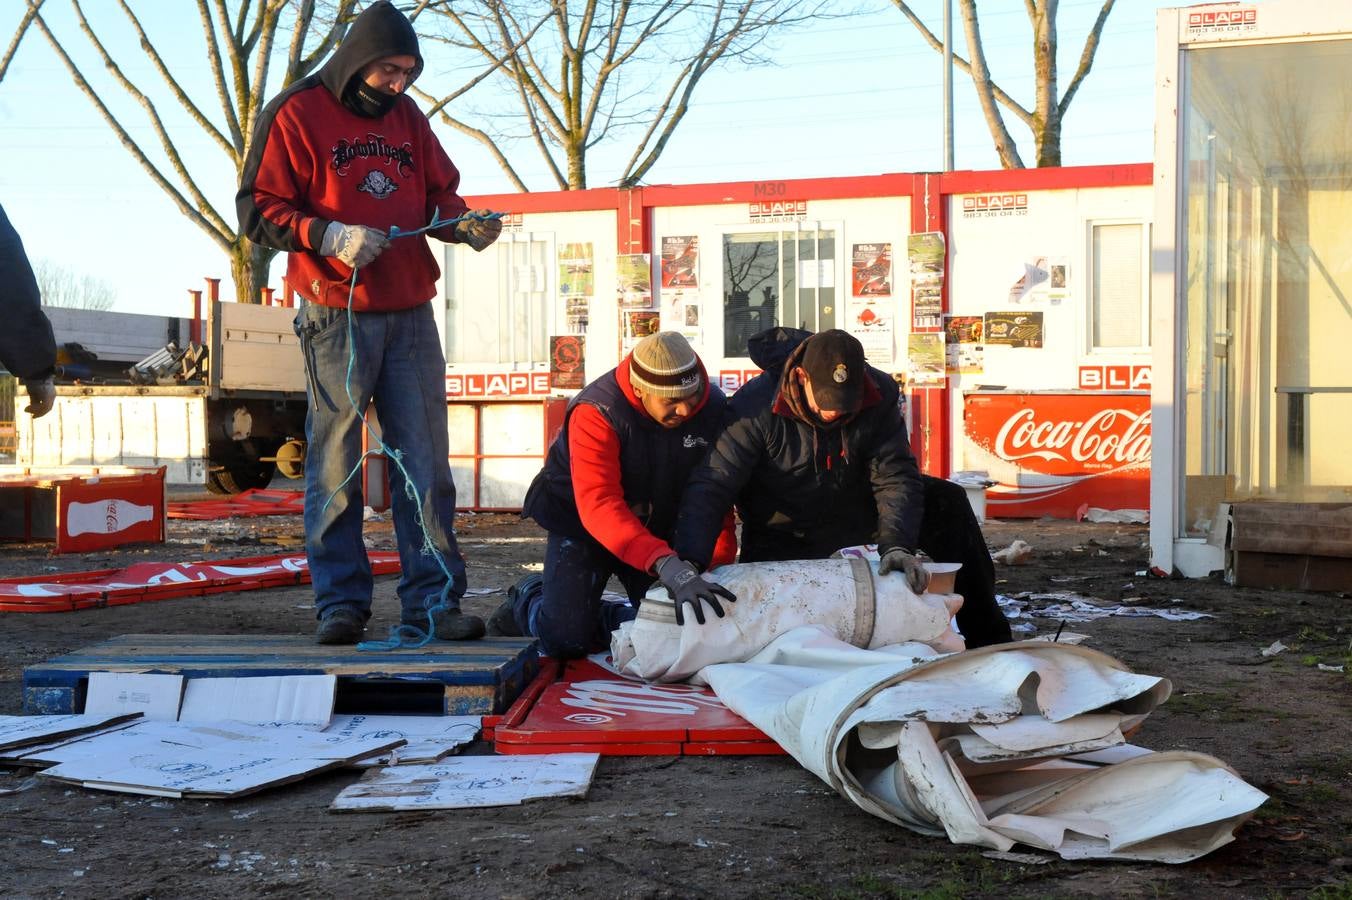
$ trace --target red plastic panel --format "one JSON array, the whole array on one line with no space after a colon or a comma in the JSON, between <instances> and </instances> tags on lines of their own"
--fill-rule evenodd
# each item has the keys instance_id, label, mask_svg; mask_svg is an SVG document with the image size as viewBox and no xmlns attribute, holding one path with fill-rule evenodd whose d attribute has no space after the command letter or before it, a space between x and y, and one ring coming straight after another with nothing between
<instances>
[{"instance_id":1,"label":"red plastic panel","mask_svg":"<svg viewBox=\"0 0 1352 900\"><path fill-rule=\"evenodd\" d=\"M279 555L241 558L199 563L141 563L119 570L104 570L82 573L0 579L0 612L59 612L189 596L256 589L261 587L306 583L310 580L305 555ZM369 553L373 574L398 573L400 565L397 552Z\"/></svg>"}]
</instances>

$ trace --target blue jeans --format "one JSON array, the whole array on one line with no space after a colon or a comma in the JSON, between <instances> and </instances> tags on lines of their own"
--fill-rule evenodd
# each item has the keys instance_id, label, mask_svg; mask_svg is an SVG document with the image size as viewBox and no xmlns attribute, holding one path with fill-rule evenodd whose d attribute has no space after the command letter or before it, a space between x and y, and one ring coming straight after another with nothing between
<instances>
[{"instance_id":1,"label":"blue jeans","mask_svg":"<svg viewBox=\"0 0 1352 900\"><path fill-rule=\"evenodd\" d=\"M552 532L548 536L544 565L542 590L517 596L512 614L520 631L538 638L544 653L556 659L578 658L608 647L610 633L623 622L634 618L644 595L656 579L623 563L593 540L569 538ZM629 598L630 604L603 602L601 596L612 574L622 583Z\"/></svg>"},{"instance_id":2,"label":"blue jeans","mask_svg":"<svg viewBox=\"0 0 1352 900\"><path fill-rule=\"evenodd\" d=\"M295 327L305 357L308 399L304 521L307 555L319 619L337 608L348 608L369 619L373 585L371 569L362 537L364 507L360 473L348 479L360 456L364 426L361 412L373 401L387 446L399 450L418 499L407 494L404 477L392 460L388 464L392 512L402 574L397 590L403 622L426 627L426 608L439 602L448 578L434 556L424 551L425 537L417 519L420 510L432 546L439 551L451 578L447 606L456 609L466 586L465 566L453 530L456 493L450 470L444 358L430 302L405 311L352 313L350 344L347 310L306 303L296 315ZM349 359L351 363L351 401L347 390Z\"/></svg>"}]
</instances>

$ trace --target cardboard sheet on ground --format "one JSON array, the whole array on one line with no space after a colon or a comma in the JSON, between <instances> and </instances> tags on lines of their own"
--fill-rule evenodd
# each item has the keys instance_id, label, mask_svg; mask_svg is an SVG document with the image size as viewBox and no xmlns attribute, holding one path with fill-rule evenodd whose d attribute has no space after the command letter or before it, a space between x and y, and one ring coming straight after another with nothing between
<instances>
[{"instance_id":1,"label":"cardboard sheet on ground","mask_svg":"<svg viewBox=\"0 0 1352 900\"><path fill-rule=\"evenodd\" d=\"M1205 754L1186 752L1153 753L1124 744L1124 739L1171 691L1166 679L1132 673L1113 658L1086 648L1047 642L1024 642L943 655L919 642L868 650L849 645L823 626L805 626L783 634L744 662L711 665L700 673L729 707L772 736L803 765L866 812L916 831L1005 851L1018 843L1059 853L1063 858L1111 858L1183 863L1221 847L1267 797L1222 762Z\"/></svg>"},{"instance_id":2,"label":"cardboard sheet on ground","mask_svg":"<svg viewBox=\"0 0 1352 900\"><path fill-rule=\"evenodd\" d=\"M357 783L343 790L333 802L331 810L346 812L450 809L517 805L527 801L547 798L584 797L593 778L599 755L588 753L568 753L542 756L479 756L461 757L426 766L401 766L371 770Z\"/></svg>"},{"instance_id":3,"label":"cardboard sheet on ground","mask_svg":"<svg viewBox=\"0 0 1352 900\"><path fill-rule=\"evenodd\" d=\"M89 674L84 714L119 714L138 713L147 720L160 721L174 721L178 719L184 688L184 676L174 674L100 672L93 672Z\"/></svg>"},{"instance_id":4,"label":"cardboard sheet on ground","mask_svg":"<svg viewBox=\"0 0 1352 900\"><path fill-rule=\"evenodd\" d=\"M343 738L339 740L305 728L258 726L226 722L204 723L146 722L127 729L92 736L41 752L41 761L56 763L40 776L87 787L155 796L217 798L241 796L351 763L403 744L403 738Z\"/></svg>"},{"instance_id":5,"label":"cardboard sheet on ground","mask_svg":"<svg viewBox=\"0 0 1352 900\"><path fill-rule=\"evenodd\" d=\"M8 756L21 755L25 749L62 741L71 737L108 728L138 718L138 714L112 714L17 716L0 716L0 751Z\"/></svg>"},{"instance_id":6,"label":"cardboard sheet on ground","mask_svg":"<svg viewBox=\"0 0 1352 900\"><path fill-rule=\"evenodd\" d=\"M346 714L334 716L323 734L337 740L352 738L402 738L406 743L387 753L361 760L356 764L364 766L422 764L435 762L476 740L481 728L482 716L395 716Z\"/></svg>"},{"instance_id":7,"label":"cardboard sheet on ground","mask_svg":"<svg viewBox=\"0 0 1352 900\"><path fill-rule=\"evenodd\" d=\"M923 641L951 651L965 646L952 627L952 619L963 601L957 594L912 594L900 572L879 576L877 560L854 558L726 565L710 571L709 577L733 591L738 602L726 605L723 619L708 613L702 626L687 612L683 627L676 624L673 602L661 586L649 591L634 620L623 624L612 635L612 656L619 671L650 681L668 682L688 680L708 664L745 660L780 635L806 624L820 625L840 640L859 647L880 647L907 641Z\"/></svg>"}]
</instances>

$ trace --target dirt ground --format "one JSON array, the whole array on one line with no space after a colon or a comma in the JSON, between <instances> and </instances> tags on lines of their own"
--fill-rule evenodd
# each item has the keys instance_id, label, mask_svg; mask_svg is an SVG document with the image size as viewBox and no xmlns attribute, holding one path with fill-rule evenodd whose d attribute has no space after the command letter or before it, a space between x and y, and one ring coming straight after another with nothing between
<instances>
[{"instance_id":1,"label":"dirt ground","mask_svg":"<svg viewBox=\"0 0 1352 900\"><path fill-rule=\"evenodd\" d=\"M1215 616L1191 622L1115 617L1065 627L1139 672L1167 676L1175 695L1147 721L1134 740L1149 748L1198 750L1223 759L1272 797L1229 847L1184 866L1064 861L1047 855L1039 865L990 859L981 850L911 833L859 811L788 758L603 758L588 798L471 812L335 815L326 806L358 773L347 770L234 801L174 801L52 786L26 770L0 770L0 790L33 786L0 796L0 897L241 897L274 893L288 897L841 897L1352 897L1352 723L1349 674L1319 669L1319 663L1352 669L1350 597L1237 589L1215 581L1146 579L1145 527L1011 520L986 525L987 541L995 550L1020 537L1036 549L1028 565L999 568L1002 592L1071 591L1108 601L1196 610ZM0 714L18 714L23 667L123 633L311 633L314 625L308 586L55 614L0 614ZM43 545L0 546L0 575L20 575L117 567L144 560L201 560L299 550L299 520L276 518L204 523L171 521L167 545L79 557L51 557ZM504 589L543 557L542 533L512 515L466 515L457 522L474 587ZM371 632L382 638L398 614L392 577L379 579ZM368 542L376 549L393 548L388 523L368 522ZM468 599L466 608L486 615L501 600L502 593ZM1273 657L1259 653L1278 639L1290 649ZM1056 620L1038 619L1040 633L1056 631Z\"/></svg>"}]
</instances>

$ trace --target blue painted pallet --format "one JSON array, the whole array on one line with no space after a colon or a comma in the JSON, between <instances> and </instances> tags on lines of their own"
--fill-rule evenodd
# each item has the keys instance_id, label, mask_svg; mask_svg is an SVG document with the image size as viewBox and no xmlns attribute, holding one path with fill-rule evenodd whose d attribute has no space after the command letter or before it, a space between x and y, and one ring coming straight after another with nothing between
<instances>
[{"instance_id":1,"label":"blue painted pallet","mask_svg":"<svg viewBox=\"0 0 1352 900\"><path fill-rule=\"evenodd\" d=\"M63 714L83 712L89 673L100 671L181 674L189 678L336 674L338 712L420 712L457 715L483 715L503 712L535 676L539 667L536 645L530 638L489 638L468 642L434 642L420 648L376 652L315 644L312 637L296 635L123 635L25 669L22 679L25 714Z\"/></svg>"}]
</instances>

